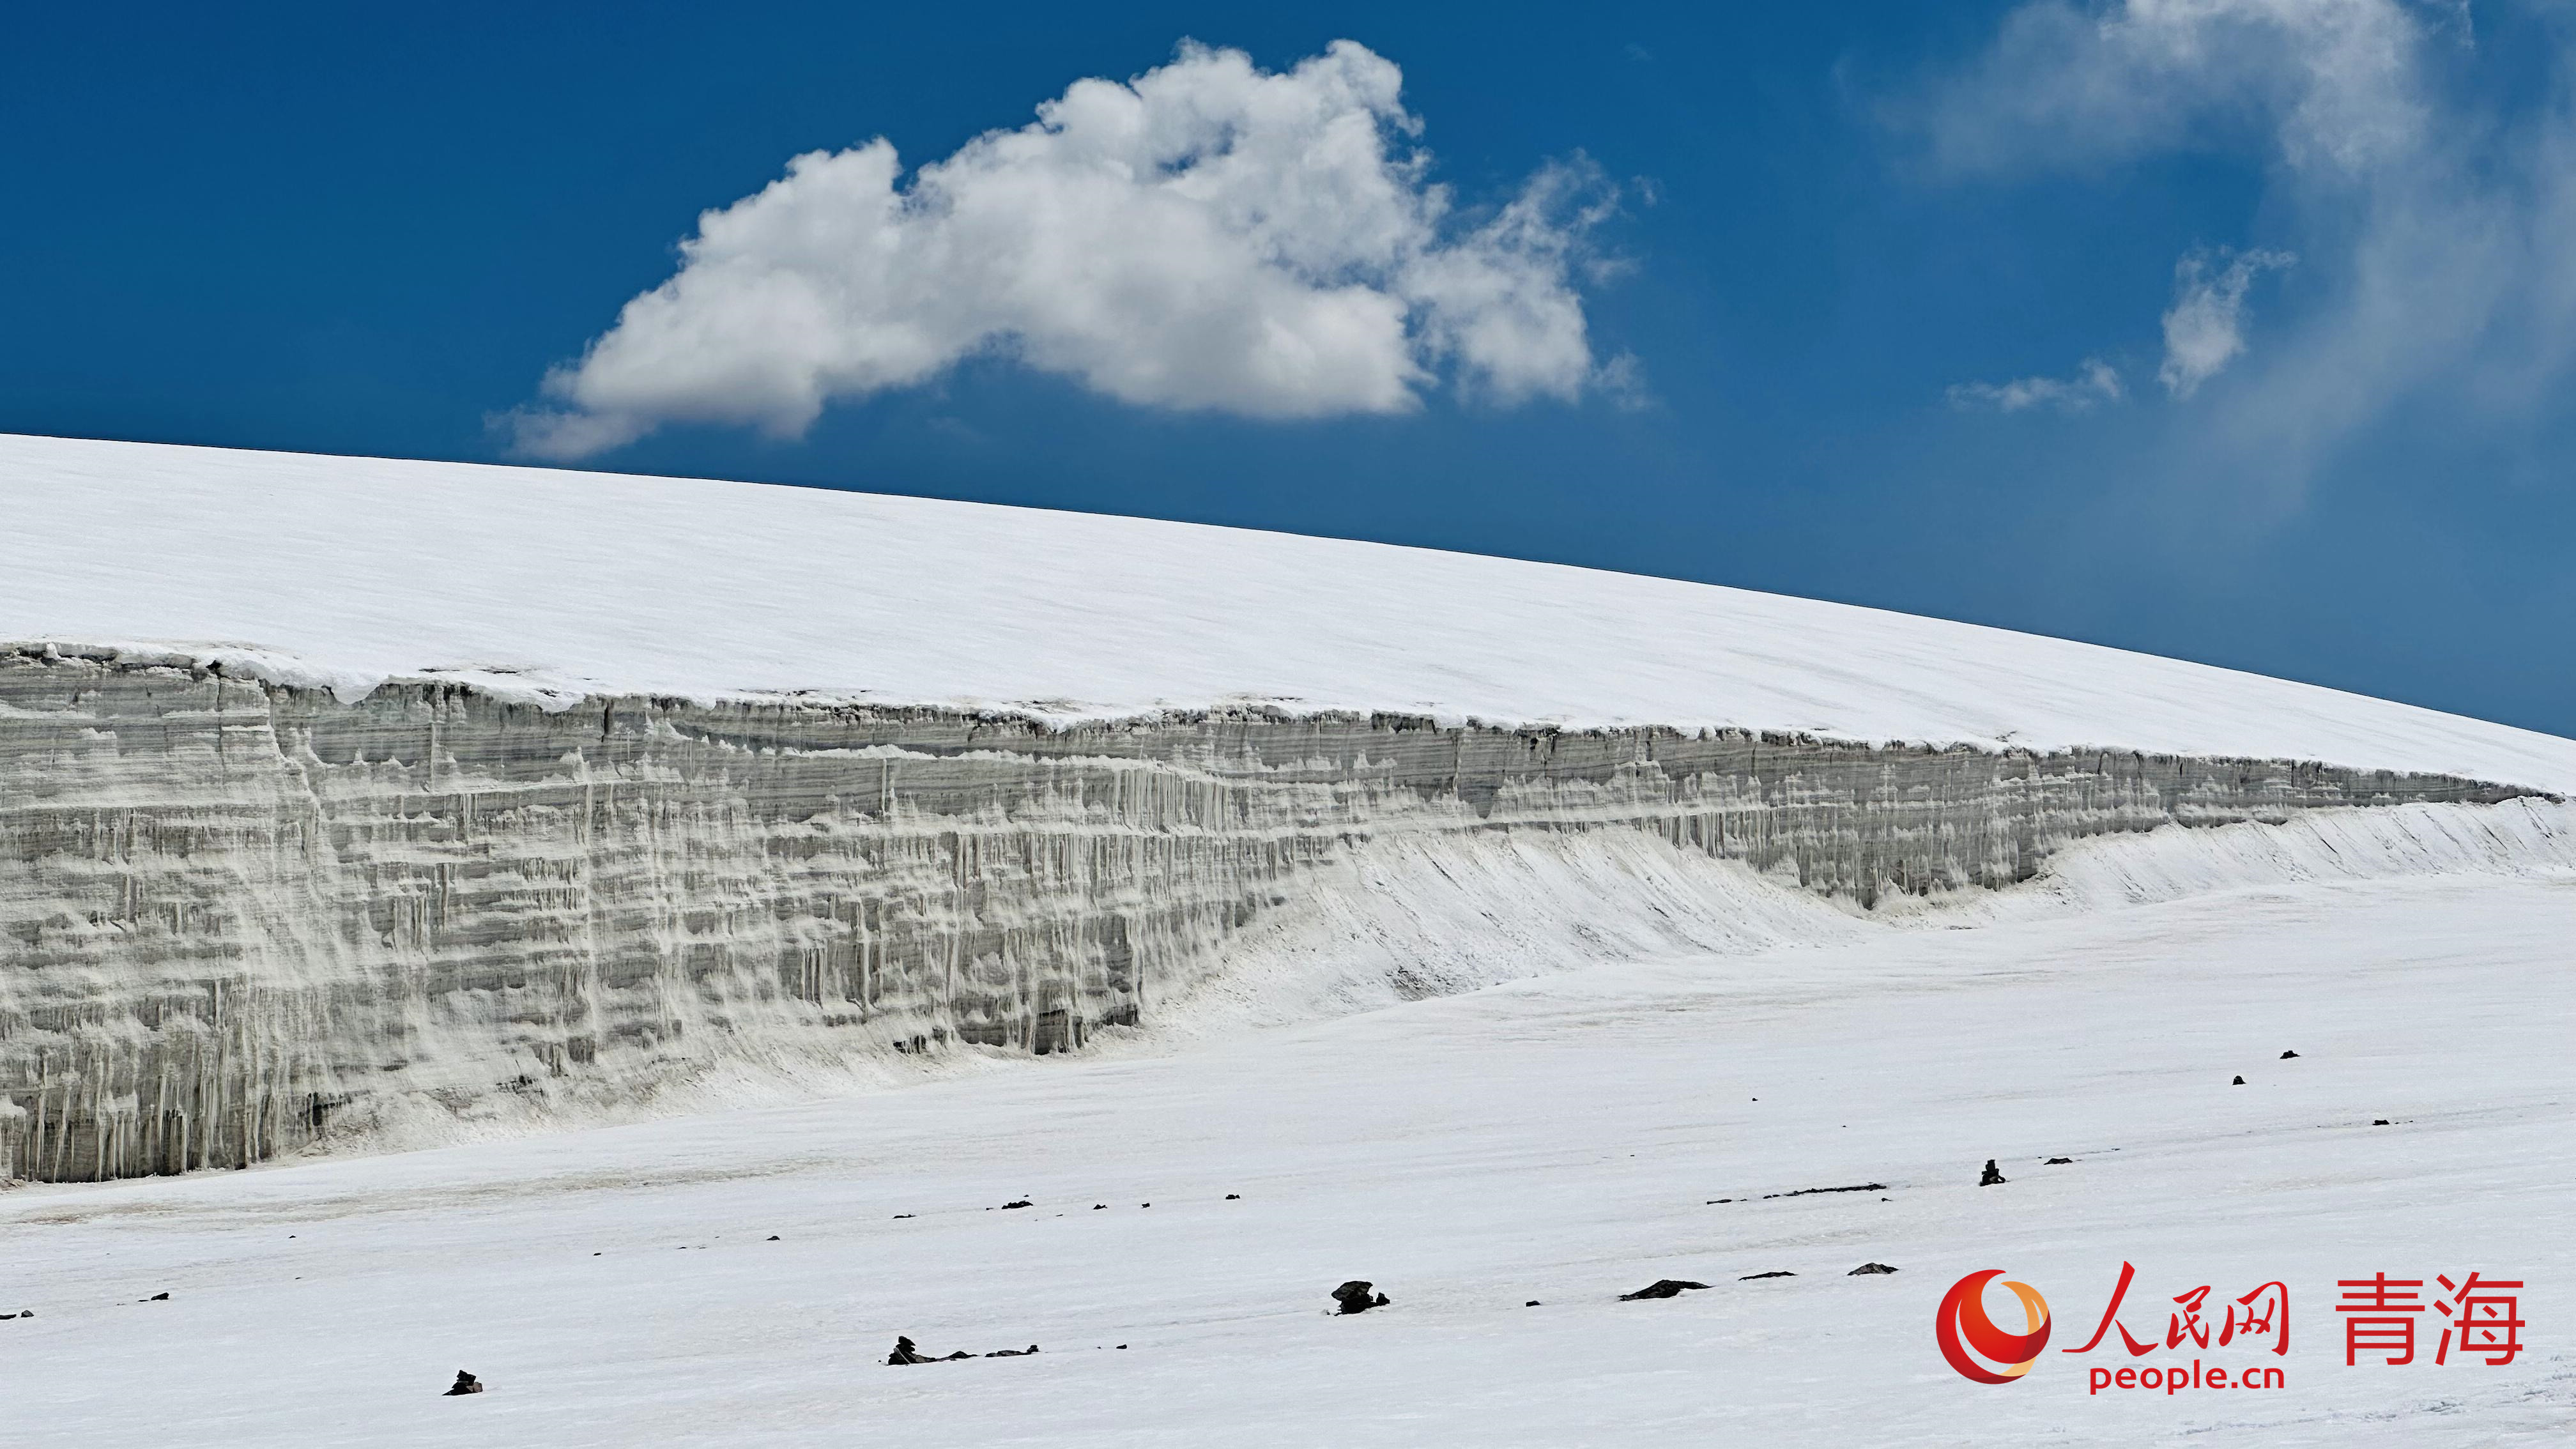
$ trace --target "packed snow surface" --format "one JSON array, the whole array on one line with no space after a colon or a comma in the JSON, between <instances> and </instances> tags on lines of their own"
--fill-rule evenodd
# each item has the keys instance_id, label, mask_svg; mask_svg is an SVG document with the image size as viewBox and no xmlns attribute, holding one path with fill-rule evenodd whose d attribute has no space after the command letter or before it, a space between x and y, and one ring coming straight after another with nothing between
<instances>
[{"instance_id":1,"label":"packed snow surface","mask_svg":"<svg viewBox=\"0 0 2576 1449\"><path fill-rule=\"evenodd\" d=\"M1744 590L1476 556L1173 523L754 484L25 437L0 437L0 639L157 648L361 695L388 677L450 677L564 706L589 693L651 693L709 699L800 692L823 698L1009 709L1067 720L1261 702L1297 711L1401 711L1502 724L1727 726L1853 739L2310 759L2357 767L2435 771L2555 791L2576 790L2576 742L2335 691L2049 638Z\"/></svg>"},{"instance_id":2,"label":"packed snow surface","mask_svg":"<svg viewBox=\"0 0 2576 1449\"><path fill-rule=\"evenodd\" d=\"M1746 957L1631 961L1172 1052L998 1062L904 1092L407 1155L0 1194L0 1314L0 1371L14 1441L100 1449L298 1445L1157 1446L1975 1445L2551 1446L2576 1439L2576 1210L2569 1199L2576 878L2562 869L2274 884L2101 910L2123 872L2176 880L2237 861L2183 833L2091 848L2062 901L1964 930L1849 919L1818 941ZM2523 1355L2434 1363L2434 1314L2412 1365L2345 1364L2339 1279L2520 1279ZM2048 1296L2055 1334L2027 1379L1993 1387L1953 1374L1934 1345L1935 1309L1951 1282L1992 1267ZM2163 1349L2176 1298L2210 1284L2212 1308L2274 1280L2289 1285L2289 1345ZM2283 1369L2277 1390L2090 1393L2091 1369L2190 1363ZM2124 1261L2138 1269L2119 1321L2156 1350L2132 1360L2115 1337L2081 1357ZM898 1333L935 1352L1041 1346L1038 1357L885 1367ZM1357 1318L1326 1316L1335 1284L1372 1279L1393 1305ZM1713 1285L1661 1303L1618 1296L1668 1276ZM2317 842L2231 829L2286 862ZM439 1397L460 1368L490 1391Z\"/></svg>"}]
</instances>

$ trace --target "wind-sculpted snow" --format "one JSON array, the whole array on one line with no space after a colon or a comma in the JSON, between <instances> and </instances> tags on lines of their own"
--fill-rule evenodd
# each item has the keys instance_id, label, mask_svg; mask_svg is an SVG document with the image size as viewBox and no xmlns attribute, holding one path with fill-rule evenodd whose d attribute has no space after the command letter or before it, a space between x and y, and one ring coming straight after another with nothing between
<instances>
[{"instance_id":1,"label":"wind-sculpted snow","mask_svg":"<svg viewBox=\"0 0 2576 1449\"><path fill-rule=\"evenodd\" d=\"M2463 804L2521 834L2503 853L2557 850L2558 811L2507 804L2528 792L2442 775L2132 753L1875 746L1737 731L1495 729L1403 716L1236 710L1074 723L938 709L610 696L552 709L453 683L391 682L356 700L214 668L51 647L0 653L0 1175L84 1180L246 1164L334 1133L417 1141L439 1124L626 1112L716 1074L824 1079L965 1046L1043 1054L1233 1003L1279 1015L1455 991L1594 958L1751 949L1845 931L1862 912L2027 880L2072 842L2184 826L2293 821L2325 807L2375 807L2440 862L2475 850L2443 838Z\"/></svg>"}]
</instances>

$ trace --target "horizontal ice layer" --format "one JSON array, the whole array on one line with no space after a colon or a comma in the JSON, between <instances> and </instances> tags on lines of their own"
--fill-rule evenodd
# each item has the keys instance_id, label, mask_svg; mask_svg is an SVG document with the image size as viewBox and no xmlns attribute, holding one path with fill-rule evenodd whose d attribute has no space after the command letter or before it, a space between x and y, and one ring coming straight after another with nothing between
<instances>
[{"instance_id":1,"label":"horizontal ice layer","mask_svg":"<svg viewBox=\"0 0 2576 1449\"><path fill-rule=\"evenodd\" d=\"M1066 721L1259 701L1299 711L1406 711L1454 721L1795 731L1830 738L2324 761L2576 791L2576 742L2315 687L2037 636L1722 587L1458 554L1152 521L750 484L23 437L0 437L0 639L169 645L277 680L326 684L353 698L387 678L441 675L561 706L593 693L720 699L795 691L881 703L1011 708Z\"/></svg>"}]
</instances>

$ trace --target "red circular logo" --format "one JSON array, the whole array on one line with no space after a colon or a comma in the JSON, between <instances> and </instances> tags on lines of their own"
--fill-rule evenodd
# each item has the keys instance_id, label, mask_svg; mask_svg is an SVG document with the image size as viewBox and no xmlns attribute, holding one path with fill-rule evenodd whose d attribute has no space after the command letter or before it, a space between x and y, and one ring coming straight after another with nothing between
<instances>
[{"instance_id":1,"label":"red circular logo","mask_svg":"<svg viewBox=\"0 0 2576 1449\"><path fill-rule=\"evenodd\" d=\"M2052 1327L2045 1298L2027 1284L2006 1279L2003 1285L2019 1299L2027 1327L2020 1333L2006 1333L1990 1319L1984 1304L1982 1291L2004 1270L1983 1270L1962 1278L1950 1288L1940 1304L1935 1333L1945 1358L1960 1374L1976 1382L1994 1384L2010 1383L2027 1373L2047 1343Z\"/></svg>"}]
</instances>

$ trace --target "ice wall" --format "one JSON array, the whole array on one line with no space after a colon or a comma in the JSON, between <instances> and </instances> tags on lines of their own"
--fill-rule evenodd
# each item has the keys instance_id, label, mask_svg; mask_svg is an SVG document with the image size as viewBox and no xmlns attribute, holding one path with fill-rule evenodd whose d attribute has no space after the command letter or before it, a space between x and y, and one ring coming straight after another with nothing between
<instances>
[{"instance_id":1,"label":"ice wall","mask_svg":"<svg viewBox=\"0 0 2576 1449\"><path fill-rule=\"evenodd\" d=\"M2526 792L2459 779L2253 760L1868 748L1786 736L1445 728L1415 717L1212 712L1065 728L954 712L612 698L553 713L449 684L390 683L358 703L196 666L148 665L51 648L0 652L0 1177L94 1179L246 1164L333 1133L420 1115L563 1111L636 1099L710 1069L863 1062L966 1043L1036 1053L1075 1049L1103 1027L1142 1023L1225 967L1227 945L1258 920L1275 958L1280 924L1315 917L1331 894L1384 888L1347 862L1373 845L1416 862L1404 890L1437 890L1443 866L1509 836L1612 838L1658 862L1731 861L1848 906L2022 881L2067 842L2165 825L2279 821L2322 807L2501 801ZM1455 981L1390 949L1382 973L1399 994ZM1686 909L1687 872L1639 892L1636 912Z\"/></svg>"}]
</instances>

